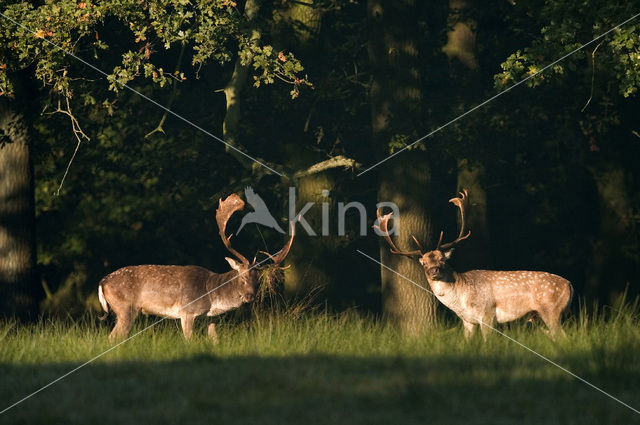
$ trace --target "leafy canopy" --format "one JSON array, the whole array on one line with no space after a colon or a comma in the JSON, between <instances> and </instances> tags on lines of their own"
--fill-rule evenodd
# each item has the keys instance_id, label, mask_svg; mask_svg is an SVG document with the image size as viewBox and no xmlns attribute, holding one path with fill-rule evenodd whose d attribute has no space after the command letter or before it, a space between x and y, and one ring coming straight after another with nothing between
<instances>
[{"instance_id":1,"label":"leafy canopy","mask_svg":"<svg viewBox=\"0 0 640 425\"><path fill-rule=\"evenodd\" d=\"M126 84L137 78L145 78L162 87L172 80L182 81L187 78L182 71L168 71L153 60L156 49L168 50L175 46L189 46L192 54L191 64L198 70L210 60L224 65L238 55L245 65L251 65L256 72L255 85L272 83L277 79L284 81L292 86L291 95L297 97L301 85L309 85L300 62L291 53L275 52L272 46L261 44L259 39L251 36L250 22L234 1L228 0L200 1L178 0L109 0L100 2L63 0L49 0L36 7L30 2L7 2L1 10L5 16L0 37L0 95L12 96L15 92L10 72L33 66L36 78L55 93L68 99L74 96L74 82L87 76L88 69L79 69L71 58L56 46L95 64L110 47L106 40L109 32L119 25L127 29L124 35L129 38L134 48L122 52L119 62L108 71L111 91L117 92ZM124 45L123 40L118 40L118 45Z\"/></svg>"}]
</instances>

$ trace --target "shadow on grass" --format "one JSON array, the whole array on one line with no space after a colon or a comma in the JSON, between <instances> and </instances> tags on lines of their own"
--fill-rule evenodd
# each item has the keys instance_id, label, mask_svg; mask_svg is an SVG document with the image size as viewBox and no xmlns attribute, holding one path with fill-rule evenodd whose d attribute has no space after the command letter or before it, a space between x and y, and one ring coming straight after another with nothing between
<instances>
[{"instance_id":1,"label":"shadow on grass","mask_svg":"<svg viewBox=\"0 0 640 425\"><path fill-rule=\"evenodd\" d=\"M76 424L104 423L207 424L419 424L625 424L640 423L639 415L536 358L509 363L507 368L500 358L438 357L418 358L396 357L355 357L311 355L288 357L219 357L215 355L202 355L178 361L97 363L86 367L0 416L0 423L23 424ZM16 365L0 364L0 397L2 409L76 366L71 364L39 365ZM635 407L640 407L640 374L635 367L603 376L583 376ZM566 358L560 363L577 366L580 360Z\"/></svg>"}]
</instances>

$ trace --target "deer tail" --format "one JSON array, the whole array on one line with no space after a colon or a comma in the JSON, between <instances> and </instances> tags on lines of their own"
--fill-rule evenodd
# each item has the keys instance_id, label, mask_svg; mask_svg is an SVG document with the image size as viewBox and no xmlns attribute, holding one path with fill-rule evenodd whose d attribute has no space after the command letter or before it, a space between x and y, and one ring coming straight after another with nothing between
<instances>
[{"instance_id":1,"label":"deer tail","mask_svg":"<svg viewBox=\"0 0 640 425\"><path fill-rule=\"evenodd\" d=\"M563 307L562 313L566 314L569 310L569 309L574 297L574 288L572 284L570 283L569 282L570 296L567 302L567 303L564 308Z\"/></svg>"},{"instance_id":2,"label":"deer tail","mask_svg":"<svg viewBox=\"0 0 640 425\"><path fill-rule=\"evenodd\" d=\"M98 288L98 295L100 303L102 307L102 309L106 312L102 315L98 316L99 320L105 320L107 317L109 313L109 306L104 296L102 282L100 282Z\"/></svg>"}]
</instances>

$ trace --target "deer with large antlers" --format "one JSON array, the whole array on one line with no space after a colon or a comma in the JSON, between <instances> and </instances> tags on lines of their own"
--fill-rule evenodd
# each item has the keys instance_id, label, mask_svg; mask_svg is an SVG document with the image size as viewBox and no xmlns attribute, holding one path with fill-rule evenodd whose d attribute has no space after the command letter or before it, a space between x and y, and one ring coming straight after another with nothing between
<instances>
[{"instance_id":1,"label":"deer with large antlers","mask_svg":"<svg viewBox=\"0 0 640 425\"><path fill-rule=\"evenodd\" d=\"M397 248L388 232L388 224L392 214L381 216L379 209L377 215L379 224L375 226L390 246L393 254L417 258L424 269L425 275L433 293L437 299L462 319L466 338L474 334L475 326L479 324L484 338L496 321L500 323L512 321L531 313L538 315L548 327L552 335L562 331L560 320L561 314L568 306L573 294L573 288L569 281L552 273L528 271L501 271L473 270L462 273L455 272L447 263L456 245L470 236L470 231L466 230L465 219L468 208L468 192L464 189L459 196L450 200L460 211L461 223L459 235L454 241L442 244L442 231L436 249L424 253L415 236L413 239L419 249L411 251L403 251Z\"/></svg>"},{"instance_id":2,"label":"deer with large antlers","mask_svg":"<svg viewBox=\"0 0 640 425\"><path fill-rule=\"evenodd\" d=\"M110 306L118 319L109 337L111 341L126 336L129 332L133 321L138 313L158 315L181 320L182 329L186 340L191 337L195 318L201 315L216 316L254 300L258 283L259 268L256 264L256 258L251 262L231 246L230 240L231 236L226 236L226 225L231 216L244 207L244 202L237 194L233 194L220 202L215 214L220 236L226 248L236 259L225 257L232 269L228 272L219 274L198 266L150 265L130 266L122 268L104 277L99 283L98 296L103 309L108 313ZM281 263L287 255L293 242L295 221L291 221L290 236L283 249L274 255L266 253L275 264ZM208 328L208 335L215 340L218 339L213 321Z\"/></svg>"}]
</instances>

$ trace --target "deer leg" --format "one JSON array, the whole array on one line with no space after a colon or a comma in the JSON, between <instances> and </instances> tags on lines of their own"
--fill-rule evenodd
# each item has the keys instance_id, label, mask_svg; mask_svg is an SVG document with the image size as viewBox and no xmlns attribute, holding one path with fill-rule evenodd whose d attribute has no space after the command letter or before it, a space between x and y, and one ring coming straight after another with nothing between
<instances>
[{"instance_id":1,"label":"deer leg","mask_svg":"<svg viewBox=\"0 0 640 425\"><path fill-rule=\"evenodd\" d=\"M181 324L184 336L187 340L191 338L192 334L195 317L194 315L185 315L181 317Z\"/></svg>"},{"instance_id":2,"label":"deer leg","mask_svg":"<svg viewBox=\"0 0 640 425\"><path fill-rule=\"evenodd\" d=\"M545 309L539 309L538 313L545 324L549 330L551 337L556 337L559 332L562 336L566 336L560 324L560 313L550 312Z\"/></svg>"},{"instance_id":3,"label":"deer leg","mask_svg":"<svg viewBox=\"0 0 640 425\"><path fill-rule=\"evenodd\" d=\"M116 324L113 329L109 336L109 341L113 342L122 338L126 336L129 332L131 328L133 321L138 314L132 308L128 308L121 311L115 312L117 317Z\"/></svg>"},{"instance_id":4,"label":"deer leg","mask_svg":"<svg viewBox=\"0 0 640 425\"><path fill-rule=\"evenodd\" d=\"M495 315L488 313L482 318L482 323L480 324L480 328L482 335L484 341L487 341L487 336L491 333L489 332L495 328Z\"/></svg>"},{"instance_id":5,"label":"deer leg","mask_svg":"<svg viewBox=\"0 0 640 425\"><path fill-rule=\"evenodd\" d=\"M475 330L475 324L467 321L463 320L464 332L465 339L469 340L473 335Z\"/></svg>"},{"instance_id":6,"label":"deer leg","mask_svg":"<svg viewBox=\"0 0 640 425\"><path fill-rule=\"evenodd\" d=\"M121 339L128 334L131 326L131 321L129 317L117 316L117 320L116 324L113 329L109 335L109 341L114 342Z\"/></svg>"},{"instance_id":7,"label":"deer leg","mask_svg":"<svg viewBox=\"0 0 640 425\"><path fill-rule=\"evenodd\" d=\"M217 343L218 342L218 338L217 333L215 327L215 323L212 321L208 326L208 337L212 339L214 343Z\"/></svg>"}]
</instances>

